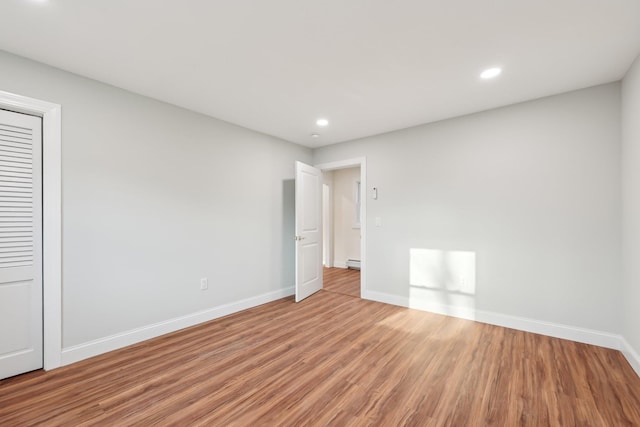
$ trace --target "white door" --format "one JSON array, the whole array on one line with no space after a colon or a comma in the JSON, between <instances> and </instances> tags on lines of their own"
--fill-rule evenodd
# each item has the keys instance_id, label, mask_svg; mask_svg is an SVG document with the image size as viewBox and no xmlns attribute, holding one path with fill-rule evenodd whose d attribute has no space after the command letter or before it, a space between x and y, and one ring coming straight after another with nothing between
<instances>
[{"instance_id":1,"label":"white door","mask_svg":"<svg viewBox=\"0 0 640 427\"><path fill-rule=\"evenodd\" d=\"M42 119L33 116L0 110L0 379L41 368L43 363L42 284L42 227L41 190L42 168L41 163Z\"/></svg>"},{"instance_id":2,"label":"white door","mask_svg":"<svg viewBox=\"0 0 640 427\"><path fill-rule=\"evenodd\" d=\"M295 208L296 252L296 280L295 285L296 303L305 298L322 289L322 174L320 170L300 162L296 162Z\"/></svg>"}]
</instances>

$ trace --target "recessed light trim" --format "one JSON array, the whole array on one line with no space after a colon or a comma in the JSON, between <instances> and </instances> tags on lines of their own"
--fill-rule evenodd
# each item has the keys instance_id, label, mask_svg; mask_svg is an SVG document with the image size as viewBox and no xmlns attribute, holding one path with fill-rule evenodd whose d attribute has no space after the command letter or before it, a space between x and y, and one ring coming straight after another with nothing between
<instances>
[{"instance_id":1,"label":"recessed light trim","mask_svg":"<svg viewBox=\"0 0 640 427\"><path fill-rule=\"evenodd\" d=\"M321 127L324 127L328 125L329 123L329 121L327 119L323 118L319 118L316 122L317 125Z\"/></svg>"},{"instance_id":2,"label":"recessed light trim","mask_svg":"<svg viewBox=\"0 0 640 427\"><path fill-rule=\"evenodd\" d=\"M498 67L495 67L484 70L479 76L483 79L490 79L495 78L501 74L502 70L502 69Z\"/></svg>"},{"instance_id":3,"label":"recessed light trim","mask_svg":"<svg viewBox=\"0 0 640 427\"><path fill-rule=\"evenodd\" d=\"M319 138L320 136L320 135L316 133L312 133L311 136L313 138Z\"/></svg>"}]
</instances>

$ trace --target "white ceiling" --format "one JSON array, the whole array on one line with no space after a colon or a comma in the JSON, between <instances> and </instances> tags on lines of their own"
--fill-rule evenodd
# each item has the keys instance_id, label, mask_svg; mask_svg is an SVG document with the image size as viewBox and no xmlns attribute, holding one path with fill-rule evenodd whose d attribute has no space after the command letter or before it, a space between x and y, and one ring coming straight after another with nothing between
<instances>
[{"instance_id":1,"label":"white ceiling","mask_svg":"<svg viewBox=\"0 0 640 427\"><path fill-rule=\"evenodd\" d=\"M261 0L1 0L0 5L0 49L281 138L312 147L358 138L621 79L640 49L640 0ZM491 66L503 66L503 74L494 81L480 81L479 72ZM314 121L320 116L330 119L328 128L319 129ZM310 138L315 131L322 137Z\"/></svg>"}]
</instances>

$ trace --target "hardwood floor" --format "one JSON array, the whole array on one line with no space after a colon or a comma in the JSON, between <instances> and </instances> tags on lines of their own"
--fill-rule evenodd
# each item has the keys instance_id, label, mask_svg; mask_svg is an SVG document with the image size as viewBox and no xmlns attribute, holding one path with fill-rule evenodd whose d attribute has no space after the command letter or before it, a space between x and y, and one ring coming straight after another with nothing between
<instances>
[{"instance_id":1,"label":"hardwood floor","mask_svg":"<svg viewBox=\"0 0 640 427\"><path fill-rule=\"evenodd\" d=\"M382 304L333 292L321 291L296 305L290 297L46 373L40 371L0 381L0 426L33 425L58 426L94 425L121 426L135 425L218 426L366 426L575 426L609 426L640 425L640 381L620 352L524 332Z\"/></svg>"},{"instance_id":2,"label":"hardwood floor","mask_svg":"<svg viewBox=\"0 0 640 427\"><path fill-rule=\"evenodd\" d=\"M335 292L360 298L360 271L356 270L339 268L325 268L323 270L324 283L323 284L324 289L331 292Z\"/></svg>"}]
</instances>

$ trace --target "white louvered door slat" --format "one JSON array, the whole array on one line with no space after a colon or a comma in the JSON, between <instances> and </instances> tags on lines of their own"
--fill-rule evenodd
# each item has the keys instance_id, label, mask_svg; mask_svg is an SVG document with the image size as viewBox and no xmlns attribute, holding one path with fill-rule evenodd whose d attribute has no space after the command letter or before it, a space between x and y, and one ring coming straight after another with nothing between
<instances>
[{"instance_id":1,"label":"white louvered door slat","mask_svg":"<svg viewBox=\"0 0 640 427\"><path fill-rule=\"evenodd\" d=\"M42 263L41 152L42 139L41 132L42 122L40 118L24 114L0 110L0 379L41 368L43 364L42 325Z\"/></svg>"}]
</instances>

